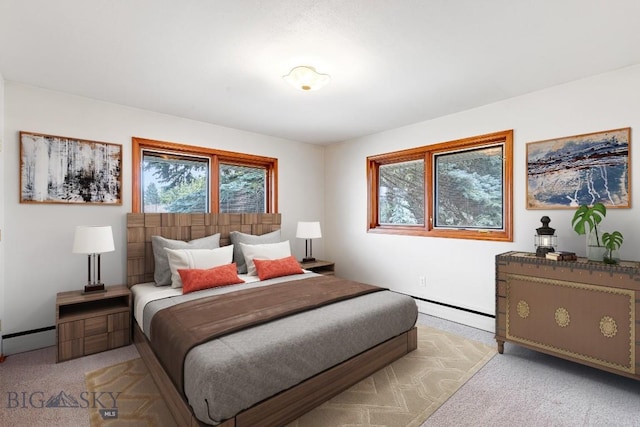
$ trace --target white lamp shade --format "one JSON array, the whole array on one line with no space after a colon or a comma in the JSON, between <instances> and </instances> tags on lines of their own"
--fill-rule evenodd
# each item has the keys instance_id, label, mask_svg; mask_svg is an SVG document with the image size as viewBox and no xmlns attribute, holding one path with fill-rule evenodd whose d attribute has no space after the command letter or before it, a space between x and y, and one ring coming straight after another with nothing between
<instances>
[{"instance_id":1,"label":"white lamp shade","mask_svg":"<svg viewBox=\"0 0 640 427\"><path fill-rule=\"evenodd\" d=\"M320 222L298 222L297 227L296 237L299 238L309 239L318 238L322 238L321 231Z\"/></svg>"},{"instance_id":2,"label":"white lamp shade","mask_svg":"<svg viewBox=\"0 0 640 427\"><path fill-rule=\"evenodd\" d=\"M115 250L113 238L112 227L110 226L77 226L75 232L73 247L72 253L85 254L89 254L110 252Z\"/></svg>"}]
</instances>

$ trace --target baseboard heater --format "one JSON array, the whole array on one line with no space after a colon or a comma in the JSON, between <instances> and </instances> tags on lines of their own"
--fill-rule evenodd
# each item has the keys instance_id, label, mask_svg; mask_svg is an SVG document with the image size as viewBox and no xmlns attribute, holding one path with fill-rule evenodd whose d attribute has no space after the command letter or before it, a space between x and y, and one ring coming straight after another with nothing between
<instances>
[{"instance_id":1,"label":"baseboard heater","mask_svg":"<svg viewBox=\"0 0 640 427\"><path fill-rule=\"evenodd\" d=\"M51 326L25 331L7 334L2 336L2 339L5 340L12 338L43 332L53 330L55 330L55 325Z\"/></svg>"},{"instance_id":2,"label":"baseboard heater","mask_svg":"<svg viewBox=\"0 0 640 427\"><path fill-rule=\"evenodd\" d=\"M450 304L428 299L423 298L408 294L405 294L417 300L441 306L458 310L477 315L483 316L489 318L495 319L495 315L491 314L485 313L471 309Z\"/></svg>"},{"instance_id":3,"label":"baseboard heater","mask_svg":"<svg viewBox=\"0 0 640 427\"><path fill-rule=\"evenodd\" d=\"M53 345L55 344L55 326L49 326L20 332L10 333L2 336L0 348L4 356L25 352Z\"/></svg>"}]
</instances>

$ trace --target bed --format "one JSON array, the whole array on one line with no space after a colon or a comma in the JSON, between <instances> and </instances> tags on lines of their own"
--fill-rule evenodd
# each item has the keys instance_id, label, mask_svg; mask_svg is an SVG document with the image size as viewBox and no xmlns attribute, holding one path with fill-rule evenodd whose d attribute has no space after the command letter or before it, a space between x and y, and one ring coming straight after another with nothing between
<instances>
[{"instance_id":1,"label":"bed","mask_svg":"<svg viewBox=\"0 0 640 427\"><path fill-rule=\"evenodd\" d=\"M180 241L189 241L219 234L221 248L230 245L233 231L255 236L269 235L280 229L281 214L127 214L127 282L134 294L134 343L179 425L219 425L223 427L267 425L283 425L295 419L417 347L417 308L410 297L367 285L308 272L259 280L254 275L238 274L243 283L182 294L182 289L155 286L152 237L159 236ZM223 316L221 307L237 307L241 312L228 317L243 317L242 301L247 299L272 304L269 295L275 300L278 293L286 297L286 308L277 317L261 319L245 329L232 325L225 318L219 336L188 344L182 341L181 325L205 317ZM310 310L295 306L297 300L320 298ZM266 305L264 309L254 311L272 313L276 306ZM161 317L185 315L161 324ZM204 304L218 304L214 310Z\"/></svg>"}]
</instances>

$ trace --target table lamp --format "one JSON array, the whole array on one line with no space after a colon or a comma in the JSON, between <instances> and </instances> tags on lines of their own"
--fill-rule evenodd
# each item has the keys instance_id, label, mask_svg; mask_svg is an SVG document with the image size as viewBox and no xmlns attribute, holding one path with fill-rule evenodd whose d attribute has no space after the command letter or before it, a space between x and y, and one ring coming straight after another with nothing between
<instances>
[{"instance_id":1,"label":"table lamp","mask_svg":"<svg viewBox=\"0 0 640 427\"><path fill-rule=\"evenodd\" d=\"M88 254L88 270L87 283L84 288L84 293L104 291L104 285L101 281L100 274L100 253L110 252L115 250L111 226L77 226L75 232L73 247L72 253L84 254Z\"/></svg>"},{"instance_id":2,"label":"table lamp","mask_svg":"<svg viewBox=\"0 0 640 427\"><path fill-rule=\"evenodd\" d=\"M316 260L312 255L312 238L322 238L321 231L320 222L298 222L297 227L296 238L305 238L305 256L302 260L302 262L312 262Z\"/></svg>"}]
</instances>

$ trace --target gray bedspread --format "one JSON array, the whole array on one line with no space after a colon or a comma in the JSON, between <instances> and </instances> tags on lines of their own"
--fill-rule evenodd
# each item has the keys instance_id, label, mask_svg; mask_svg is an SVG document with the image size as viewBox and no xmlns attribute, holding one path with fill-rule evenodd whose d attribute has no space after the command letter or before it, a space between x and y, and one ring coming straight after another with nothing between
<instances>
[{"instance_id":1,"label":"gray bedspread","mask_svg":"<svg viewBox=\"0 0 640 427\"><path fill-rule=\"evenodd\" d=\"M417 320L417 308L414 300L410 297L390 291L381 291L290 316L216 339L196 347L187 354L184 371L185 394L197 418L205 423L214 425L271 396L412 328ZM194 294L151 302L144 310L144 324L148 325L154 312L185 299L194 299Z\"/></svg>"}]
</instances>

